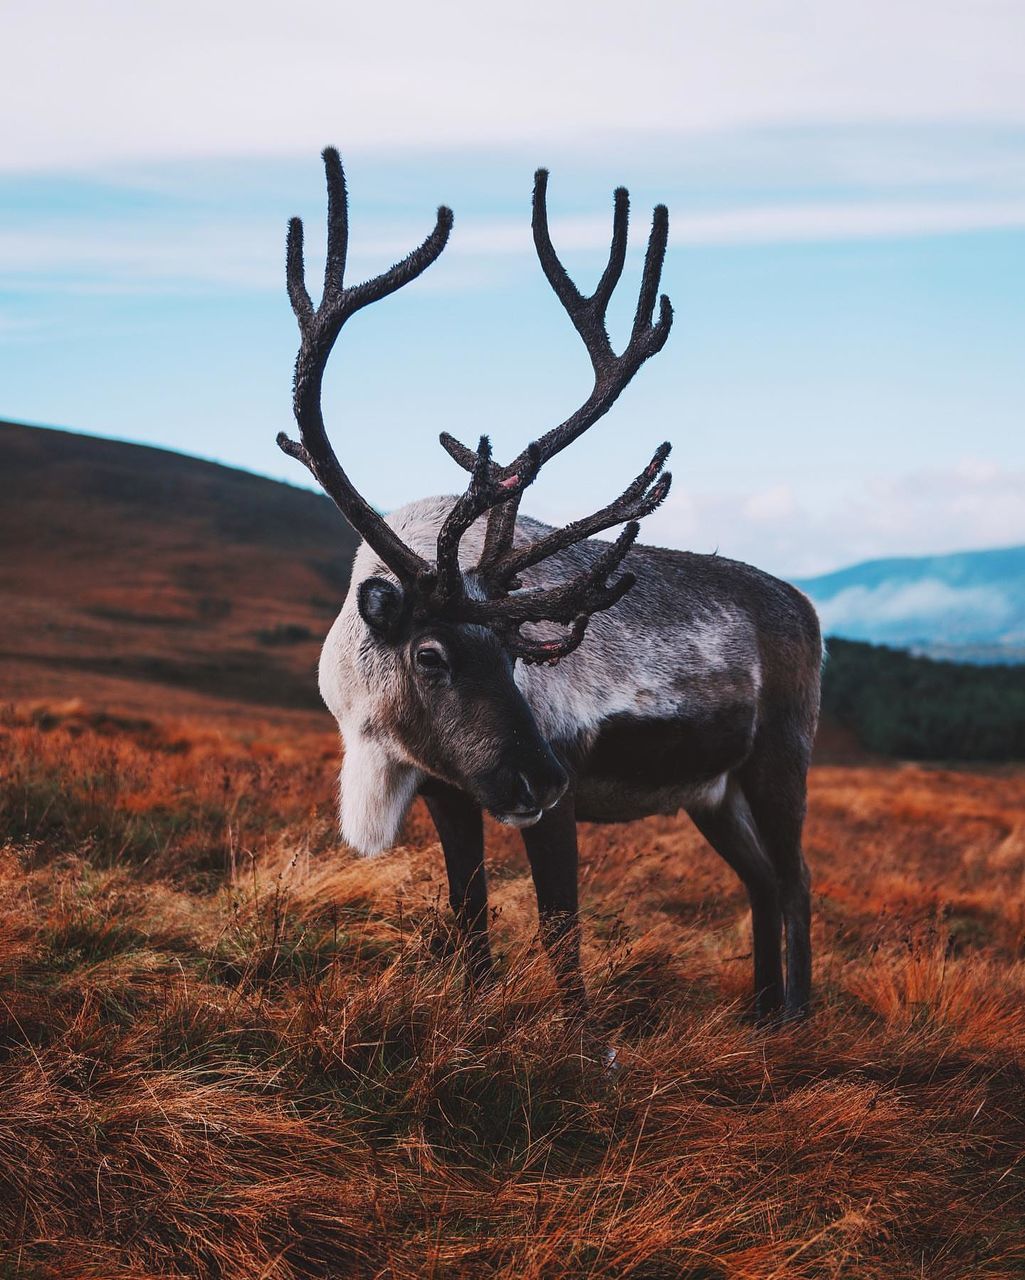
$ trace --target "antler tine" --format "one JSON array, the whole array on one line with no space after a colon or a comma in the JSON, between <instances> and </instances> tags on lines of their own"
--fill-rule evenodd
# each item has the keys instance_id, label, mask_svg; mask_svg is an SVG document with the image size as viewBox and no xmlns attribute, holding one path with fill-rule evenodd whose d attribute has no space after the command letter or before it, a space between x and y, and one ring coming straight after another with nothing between
<instances>
[{"instance_id":1,"label":"antler tine","mask_svg":"<svg viewBox=\"0 0 1025 1280\"><path fill-rule=\"evenodd\" d=\"M326 170L328 200L327 223L327 249L322 299L338 299L343 292L344 278L348 245L348 196L344 172L338 151L334 148L326 148L322 154Z\"/></svg>"},{"instance_id":2,"label":"antler tine","mask_svg":"<svg viewBox=\"0 0 1025 1280\"><path fill-rule=\"evenodd\" d=\"M514 586L513 579L524 570L537 564L559 551L621 523L639 520L652 513L667 496L672 482L671 473L660 474L671 449L669 442L665 442L658 449L647 466L631 483L616 500L599 511L551 532L524 546L511 550L491 565L488 571L489 580L498 588Z\"/></svg>"},{"instance_id":3,"label":"antler tine","mask_svg":"<svg viewBox=\"0 0 1025 1280\"><path fill-rule=\"evenodd\" d=\"M490 513L478 568L485 577L491 577L489 568L502 553L510 549L520 500L524 490L536 478L542 462L540 448L537 442L531 442L524 452L525 462L519 471L509 475L503 472L504 478L498 481L498 486L507 495Z\"/></svg>"},{"instance_id":4,"label":"antler tine","mask_svg":"<svg viewBox=\"0 0 1025 1280\"><path fill-rule=\"evenodd\" d=\"M605 327L604 319L609 302L624 269L628 242L629 194L625 188L619 186L614 193L613 230L608 263L594 293L588 298L583 297L569 276L554 250L548 225L546 200L548 171L540 168L535 174L532 225L537 253L547 279L566 308L579 332L582 322L588 333L581 333L593 362L603 356L615 360ZM471 471L475 464L476 453L444 431L439 438L442 446L464 470ZM589 306L600 319L599 325L588 323L581 309ZM664 245L658 261L664 256Z\"/></svg>"},{"instance_id":5,"label":"antler tine","mask_svg":"<svg viewBox=\"0 0 1025 1280\"><path fill-rule=\"evenodd\" d=\"M634 325L627 346L619 356L614 353L606 329L606 312L613 291L620 278L625 259L629 202L625 188L616 189L613 235L609 263L593 295L583 297L569 279L550 242L546 205L547 171L537 171L534 196L534 223L535 245L543 269L586 347L596 374L592 392L577 411L538 440L544 462L562 450L606 413L643 363L664 346L672 324L672 307L666 295L662 296L658 323L650 324L661 275L668 234L668 212L662 204L654 210ZM518 460L509 466L515 470Z\"/></svg>"},{"instance_id":6,"label":"antler tine","mask_svg":"<svg viewBox=\"0 0 1025 1280\"><path fill-rule=\"evenodd\" d=\"M290 302L299 324L301 332L305 332L313 321L314 313L311 299L305 283L304 248L304 230L302 221L297 216L289 220L286 245L286 281Z\"/></svg>"},{"instance_id":7,"label":"antler tine","mask_svg":"<svg viewBox=\"0 0 1025 1280\"><path fill-rule=\"evenodd\" d=\"M490 513L478 569L484 578L492 579L492 565L508 553L513 544L516 522L519 506L519 497L496 508ZM538 469L541 461L540 449L536 442L532 442L531 448L535 450Z\"/></svg>"},{"instance_id":8,"label":"antler tine","mask_svg":"<svg viewBox=\"0 0 1025 1280\"><path fill-rule=\"evenodd\" d=\"M668 211L666 205L658 204L653 211L652 222L642 275L642 282L630 340L632 345L636 342L645 348L638 365L661 349L668 337L672 321L672 307L667 295L661 295L659 320L653 325L652 318L668 241Z\"/></svg>"},{"instance_id":9,"label":"antler tine","mask_svg":"<svg viewBox=\"0 0 1025 1280\"><path fill-rule=\"evenodd\" d=\"M441 600L448 600L460 595L461 576L458 561L459 544L464 533L485 508L481 503L485 502L492 455L490 441L486 435L481 435L477 451L475 465L466 492L457 500L445 520L439 533L437 544L437 571L436 594Z\"/></svg>"},{"instance_id":10,"label":"antler tine","mask_svg":"<svg viewBox=\"0 0 1025 1280\"><path fill-rule=\"evenodd\" d=\"M604 313L624 269L628 242L629 202L629 194L625 187L618 187L614 193L613 234L610 249L609 261L596 289L593 297Z\"/></svg>"},{"instance_id":11,"label":"antler tine","mask_svg":"<svg viewBox=\"0 0 1025 1280\"><path fill-rule=\"evenodd\" d=\"M436 608L443 608L462 596L461 577L458 560L459 544L464 534L481 515L504 504L518 502L523 491L534 480L540 465L540 457L536 450L527 450L527 465L515 476L499 480L492 465L491 445L487 436L482 436L477 449L475 466L465 493L458 498L442 525L437 544L437 578L434 597L430 604Z\"/></svg>"},{"instance_id":12,"label":"antler tine","mask_svg":"<svg viewBox=\"0 0 1025 1280\"><path fill-rule=\"evenodd\" d=\"M532 640L524 637L518 632L511 632L505 642L510 653L531 665L555 665L578 647L584 638L591 614L581 614L573 622L569 632L565 636L551 640Z\"/></svg>"},{"instance_id":13,"label":"antler tine","mask_svg":"<svg viewBox=\"0 0 1025 1280\"><path fill-rule=\"evenodd\" d=\"M535 173L532 213L532 230L536 251L540 264L549 283L579 329L578 321L587 301L573 282L555 251L552 243L548 222L546 197L549 171L540 167Z\"/></svg>"},{"instance_id":14,"label":"antler tine","mask_svg":"<svg viewBox=\"0 0 1025 1280\"><path fill-rule=\"evenodd\" d=\"M664 346L672 324L672 308L666 295L662 295L658 321L652 322L668 237L668 212L663 204L654 210L635 316L628 345L618 356L613 349L606 326L607 308L624 269L628 242L629 198L626 188L617 188L614 194L613 228L608 262L592 295L584 296L573 282L554 249L549 228L547 205L548 171L540 168L535 175L532 222L536 253L546 277L584 343L594 370L594 384L588 397L576 412L535 442L543 464L577 438L606 413L643 363ZM511 554L518 506L515 500L492 510L479 569L494 582L500 576L496 566ZM611 526L614 505L590 519L569 527L583 537ZM441 443L460 466L470 469L475 455L446 433ZM524 463L526 451L500 471L504 478L517 473ZM567 539L557 546L571 545Z\"/></svg>"},{"instance_id":15,"label":"antler tine","mask_svg":"<svg viewBox=\"0 0 1025 1280\"><path fill-rule=\"evenodd\" d=\"M567 624L582 613L591 613L610 608L635 582L633 574L627 573L607 586L607 580L628 553L639 532L639 524L635 520L627 525L616 540L599 556L589 568L568 582L552 588L523 591L503 598L480 601L464 598L457 607L460 620L505 628L545 621Z\"/></svg>"},{"instance_id":16,"label":"antler tine","mask_svg":"<svg viewBox=\"0 0 1025 1280\"><path fill-rule=\"evenodd\" d=\"M473 472L477 459L477 454L452 436L450 433L442 431L439 436L439 441L443 448L464 470Z\"/></svg>"},{"instance_id":17,"label":"antler tine","mask_svg":"<svg viewBox=\"0 0 1025 1280\"><path fill-rule=\"evenodd\" d=\"M322 380L328 358L344 323L355 311L387 295L419 276L439 256L447 241L453 221L451 210L439 207L435 228L419 247L392 268L373 279L350 288L343 287L348 237L348 204L343 167L337 150L328 147L323 153L328 197L328 231L324 289L320 305L314 310L305 282L302 221L295 217L289 223L286 257L286 277L289 297L299 325L301 342L295 365L293 404L301 441L297 443L281 432L276 440L280 448L306 465L352 526L406 586L433 579L434 571L431 564L408 547L355 489L338 460L328 439L321 409Z\"/></svg>"}]
</instances>

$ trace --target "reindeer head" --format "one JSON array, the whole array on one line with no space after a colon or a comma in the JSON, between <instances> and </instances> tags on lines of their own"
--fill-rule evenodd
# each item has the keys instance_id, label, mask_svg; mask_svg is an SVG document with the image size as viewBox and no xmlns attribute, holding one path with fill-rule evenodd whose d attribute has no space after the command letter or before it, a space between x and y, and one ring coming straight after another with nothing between
<instances>
[{"instance_id":1,"label":"reindeer head","mask_svg":"<svg viewBox=\"0 0 1025 1280\"><path fill-rule=\"evenodd\" d=\"M640 531L637 521L663 501L672 477L662 471L670 446L665 443L618 499L596 513L526 543L513 542L520 499L543 465L603 416L645 360L662 348L670 331L673 309L662 294L657 321L654 312L668 232L668 213L661 205L654 214L630 342L621 354L614 353L606 329L606 309L626 262L628 192L616 190L610 259L593 294L584 297L568 276L550 241L546 205L547 171L535 174L533 235L541 266L589 352L594 371L594 387L582 407L503 467L494 462L486 435L473 451L443 432L440 444L470 475L468 486L438 520L434 550L412 545L355 490L330 445L321 412L321 388L326 362L344 323L356 311L414 280L440 255L452 227L452 212L441 206L434 230L421 246L383 275L355 286L343 286L348 234L347 192L339 154L332 148L324 152L328 193L328 244L322 301L315 310L305 285L302 222L290 221L287 248L287 290L302 334L294 381L294 409L301 442L278 435L279 447L305 464L363 540L345 605L328 639L321 664L321 689L342 730L346 752L342 778L342 831L353 846L370 853L391 843L422 774L462 787L500 819L522 826L539 818L565 791L567 775L541 734L513 675L514 662L556 664L582 644L590 616L615 604L635 583L631 573L612 578ZM566 547L624 522L623 533L576 578L549 588L524 589L520 575ZM460 551L468 531L486 520L474 565L460 564ZM524 625L554 622L565 629L553 639L522 633Z\"/></svg>"}]
</instances>

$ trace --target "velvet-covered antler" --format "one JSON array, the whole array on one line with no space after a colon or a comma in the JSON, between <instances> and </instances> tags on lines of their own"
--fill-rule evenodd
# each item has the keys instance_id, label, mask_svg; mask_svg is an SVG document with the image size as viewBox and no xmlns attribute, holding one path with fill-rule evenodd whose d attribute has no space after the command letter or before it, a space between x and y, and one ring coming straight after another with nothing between
<instances>
[{"instance_id":1,"label":"velvet-covered antler","mask_svg":"<svg viewBox=\"0 0 1025 1280\"><path fill-rule=\"evenodd\" d=\"M595 376L591 393L577 411L530 446L506 467L491 466L492 485L499 487L521 473L528 462L535 470L575 440L606 413L643 363L666 344L674 315L667 295L657 295L668 237L668 213L664 204L655 207L632 330L626 348L617 356L606 328L607 309L625 265L630 197L624 187L615 191L612 238L608 262L593 294L584 296L573 282L552 246L547 213L547 170L539 169L535 176L532 223L535 246L542 269L586 347ZM574 597L580 607L570 616L564 607L558 620L550 613L546 620L572 623L572 630L559 641L535 642L521 637L511 615L495 607L518 583L517 574L565 548L624 521L636 522L663 502L671 483L670 473L660 474L671 447L662 444L649 465L616 501L595 514L553 531L529 545L513 549L513 541L521 487L511 499L491 508L477 575L496 604L490 605L496 618L506 616L510 648L526 661L557 661L581 643L590 613L617 601L633 583L629 574L597 596L592 570L559 590L561 602ZM606 579L620 565L636 535L622 537L594 563L606 567ZM444 448L464 469L479 467L479 457L445 432L440 439ZM659 302L658 319L653 316L657 297ZM614 598L600 604L593 603L614 594ZM538 616L519 621L539 621Z\"/></svg>"},{"instance_id":2,"label":"velvet-covered antler","mask_svg":"<svg viewBox=\"0 0 1025 1280\"><path fill-rule=\"evenodd\" d=\"M497 478L493 473L490 440L482 435L478 447L475 464L467 490L455 503L440 530L437 547L437 581L433 601L434 607L442 610L463 597L463 581L458 561L459 545L464 534L476 520L486 512L498 509L505 503L518 502L523 491L534 480L540 465L540 456L536 446L529 446L525 454L525 463L518 473L503 479Z\"/></svg>"},{"instance_id":3,"label":"velvet-covered antler","mask_svg":"<svg viewBox=\"0 0 1025 1280\"><path fill-rule=\"evenodd\" d=\"M344 323L357 310L392 293L421 274L442 252L452 227L452 211L440 206L434 231L411 254L382 275L356 286L343 286L348 240L348 202L344 174L338 152L331 147L323 152L328 190L327 256L322 300L314 309L305 282L302 223L297 217L289 223L286 284L301 334L294 379L294 409L301 442L278 435L279 447L306 465L351 524L413 596L414 613L484 624L501 633L511 653L528 662L555 662L579 646L591 615L616 603L634 583L631 573L609 582L638 535L638 522L665 498L672 477L661 472L671 446L662 444L645 470L606 508L522 546L514 548L513 538L520 499L543 465L605 414L642 363L664 346L673 319L669 300L662 295L658 321L652 319L669 228L664 205L655 209L634 324L626 349L617 356L606 331L606 311L625 264L629 200L625 189L616 190L612 242L608 263L594 293L585 298L570 279L552 246L547 222L545 169L536 173L533 208L534 241L543 270L587 348L596 375L592 392L575 414L530 445L510 464L501 468L493 462L488 437L482 437L476 451L467 449L444 432L442 446L471 474L466 492L454 503L439 532L435 564L408 547L351 484L328 439L321 409L322 380L328 357ZM626 521L624 531L578 577L553 587L521 591L517 574L594 534ZM469 527L487 513L488 523L476 575L486 598L469 598L459 565L459 546ZM564 636L548 641L521 636L521 625L551 622L570 628Z\"/></svg>"},{"instance_id":4,"label":"velvet-covered antler","mask_svg":"<svg viewBox=\"0 0 1025 1280\"><path fill-rule=\"evenodd\" d=\"M298 217L289 222L287 245L287 283L290 300L299 324L301 343L295 366L293 404L301 442L280 433L276 440L282 450L305 464L356 531L369 544L406 587L433 583L434 567L406 545L353 486L337 458L327 436L321 408L322 381L327 360L344 323L354 312L387 296L416 278L438 257L447 242L454 216L445 205L438 209L436 227L423 243L403 260L376 278L347 288L343 285L348 239L348 201L343 169L337 149L329 148L323 152L328 192L327 254L321 303L315 310L306 287L303 254L303 224Z\"/></svg>"},{"instance_id":5,"label":"velvet-covered antler","mask_svg":"<svg viewBox=\"0 0 1025 1280\"><path fill-rule=\"evenodd\" d=\"M592 613L612 608L635 583L634 574L625 573L613 582L608 581L635 541L640 525L635 521L628 524L614 543L608 545L587 570L569 581L554 587L515 592L502 598L481 601L465 598L458 605L456 615L462 621L477 622L492 628L502 636L509 651L526 662L553 664L573 651L581 643ZM523 623L553 622L572 626L568 634L553 640L539 640L521 636L520 629Z\"/></svg>"}]
</instances>

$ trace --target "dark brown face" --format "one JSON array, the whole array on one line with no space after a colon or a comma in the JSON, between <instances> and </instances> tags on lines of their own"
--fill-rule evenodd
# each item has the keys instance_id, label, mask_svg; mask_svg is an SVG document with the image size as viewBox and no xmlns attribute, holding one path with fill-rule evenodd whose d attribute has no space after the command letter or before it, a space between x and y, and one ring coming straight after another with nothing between
<instances>
[{"instance_id":1,"label":"dark brown face","mask_svg":"<svg viewBox=\"0 0 1025 1280\"><path fill-rule=\"evenodd\" d=\"M512 662L495 634L483 627L440 622L412 623L407 617L401 589L383 579L368 579L359 586L359 612L378 641L392 649L399 669L401 689L393 707L390 728L425 771L466 791L499 820L518 827L532 824L562 796L568 783L567 774L541 735L531 711L514 681Z\"/></svg>"}]
</instances>

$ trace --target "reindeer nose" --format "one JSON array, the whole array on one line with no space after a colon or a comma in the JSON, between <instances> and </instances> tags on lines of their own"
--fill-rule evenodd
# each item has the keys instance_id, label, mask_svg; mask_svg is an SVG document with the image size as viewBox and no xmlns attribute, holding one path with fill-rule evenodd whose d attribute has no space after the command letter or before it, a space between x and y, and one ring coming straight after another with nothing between
<instances>
[{"instance_id":1,"label":"reindeer nose","mask_svg":"<svg viewBox=\"0 0 1025 1280\"><path fill-rule=\"evenodd\" d=\"M521 772L520 779L526 803L525 807L546 810L552 808L562 797L568 787L568 777L565 771L554 759L550 767L531 776Z\"/></svg>"}]
</instances>

